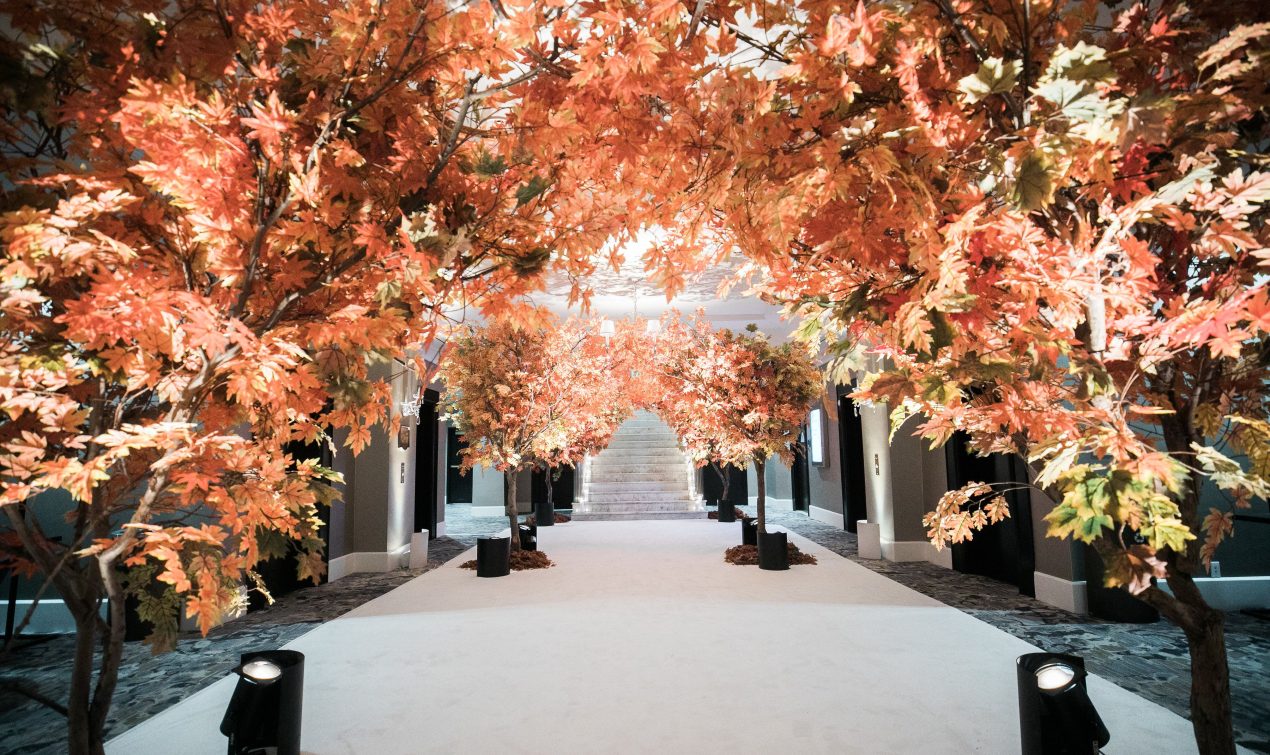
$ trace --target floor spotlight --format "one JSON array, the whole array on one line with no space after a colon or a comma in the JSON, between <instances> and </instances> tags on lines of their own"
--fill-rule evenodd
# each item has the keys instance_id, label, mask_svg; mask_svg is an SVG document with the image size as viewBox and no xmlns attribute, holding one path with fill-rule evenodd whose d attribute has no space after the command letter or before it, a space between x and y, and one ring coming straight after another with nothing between
<instances>
[{"instance_id":1,"label":"floor spotlight","mask_svg":"<svg viewBox=\"0 0 1270 755\"><path fill-rule=\"evenodd\" d=\"M1033 653L1020 656L1017 660L1020 729L1023 755L1089 755L1097 752L1110 741L1110 735L1087 694L1084 660L1077 656L1045 653Z\"/></svg>"},{"instance_id":2,"label":"floor spotlight","mask_svg":"<svg viewBox=\"0 0 1270 755\"><path fill-rule=\"evenodd\" d=\"M299 755L300 747L304 655L300 652L288 650L244 652L240 665L233 670L239 678L220 727L221 732L228 737L228 755L243 755L262 753L273 755Z\"/></svg>"}]
</instances>

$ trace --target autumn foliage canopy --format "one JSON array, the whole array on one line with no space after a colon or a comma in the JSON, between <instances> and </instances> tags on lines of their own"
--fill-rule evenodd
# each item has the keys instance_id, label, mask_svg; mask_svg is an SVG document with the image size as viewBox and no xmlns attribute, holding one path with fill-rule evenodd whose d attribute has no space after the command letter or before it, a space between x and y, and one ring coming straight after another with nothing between
<instances>
[{"instance_id":1,"label":"autumn foliage canopy","mask_svg":"<svg viewBox=\"0 0 1270 755\"><path fill-rule=\"evenodd\" d=\"M1253 0L1103 4L1062 0L699 2L541 3L136 1L0 3L9 44L0 56L0 236L4 249L0 304L0 504L8 520L0 561L49 576L94 648L99 599L110 599L112 633L123 630L120 566L150 565L207 629L238 602L238 585L279 543L293 542L306 577L322 570L314 516L338 479L291 448L344 435L353 451L367 443L375 423L391 424L389 394L374 365L396 357L427 373L409 350L448 328L447 315L469 305L531 333L540 324L521 294L539 288L549 267L569 277L574 304L590 300L586 274L622 259L622 240L655 225L662 233L639 262L671 294L694 272L740 251L749 283L805 320L801 336L830 347L842 379L938 444L961 430L979 451L1022 454L1055 502L1049 532L1095 544L1110 572L1185 628L1201 666L1225 668L1219 614L1206 606L1193 580L1233 527L1233 511L1270 496L1270 302L1267 5ZM928 520L935 542L958 541L986 521L990 490L954 492ZM1194 684L1193 719L1205 750L1230 752L1228 689ZM99 689L72 684L72 730L100 739L114 679ZM720 426L712 455L779 453L778 444ZM717 341L717 362L693 367L724 381L733 352L763 347L737 335ZM513 467L540 450L513 444L487 458ZM47 517L65 515L72 536L59 544L45 532ZM779 412L758 411L744 427L787 424ZM590 441L554 442L559 462ZM111 636L102 664L117 665L120 638Z\"/></svg>"}]
</instances>

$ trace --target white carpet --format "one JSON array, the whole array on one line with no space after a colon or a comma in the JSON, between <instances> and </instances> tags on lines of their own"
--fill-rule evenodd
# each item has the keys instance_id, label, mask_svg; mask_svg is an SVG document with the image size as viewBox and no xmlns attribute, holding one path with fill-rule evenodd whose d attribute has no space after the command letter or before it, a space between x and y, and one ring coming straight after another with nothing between
<instances>
[{"instance_id":1,"label":"white carpet","mask_svg":"<svg viewBox=\"0 0 1270 755\"><path fill-rule=\"evenodd\" d=\"M1018 753L1015 657L1036 648L797 537L800 547L819 556L820 564L775 573L724 564L721 551L739 540L739 525L702 521L578 522L539 531L540 542L557 567L488 580L456 567L468 554L310 632L288 646L306 654L303 750L313 753L728 753L733 752ZM227 678L112 740L110 753L222 753L226 746L217 729L234 682ZM1091 695L1113 735L1107 753L1194 752L1189 722L1102 679L1092 678Z\"/></svg>"}]
</instances>

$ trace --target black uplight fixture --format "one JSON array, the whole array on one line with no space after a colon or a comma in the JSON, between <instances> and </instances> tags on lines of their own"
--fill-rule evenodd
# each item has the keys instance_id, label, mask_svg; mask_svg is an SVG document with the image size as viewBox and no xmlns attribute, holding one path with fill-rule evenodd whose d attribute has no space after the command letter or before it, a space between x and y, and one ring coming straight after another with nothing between
<instances>
[{"instance_id":1,"label":"black uplight fixture","mask_svg":"<svg viewBox=\"0 0 1270 755\"><path fill-rule=\"evenodd\" d=\"M1077 656L1046 653L1033 653L1020 656L1017 661L1020 728L1023 755L1089 755L1097 752L1110 741L1110 734L1086 692L1086 675L1083 659Z\"/></svg>"},{"instance_id":2,"label":"black uplight fixture","mask_svg":"<svg viewBox=\"0 0 1270 755\"><path fill-rule=\"evenodd\" d=\"M270 650L243 653L240 665L233 670L239 678L220 727L221 732L228 737L228 755L300 755L300 745L304 657L302 653L290 650Z\"/></svg>"}]
</instances>

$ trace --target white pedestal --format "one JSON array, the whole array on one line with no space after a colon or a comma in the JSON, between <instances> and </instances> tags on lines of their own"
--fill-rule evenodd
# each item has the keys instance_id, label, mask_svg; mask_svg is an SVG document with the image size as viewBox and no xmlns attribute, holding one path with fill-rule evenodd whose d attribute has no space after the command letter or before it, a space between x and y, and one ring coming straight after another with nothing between
<instances>
[{"instance_id":1,"label":"white pedestal","mask_svg":"<svg viewBox=\"0 0 1270 755\"><path fill-rule=\"evenodd\" d=\"M880 532L880 524L859 520L857 524L858 554L860 558L871 559L882 559Z\"/></svg>"},{"instance_id":2,"label":"white pedestal","mask_svg":"<svg viewBox=\"0 0 1270 755\"><path fill-rule=\"evenodd\" d=\"M429 530L425 529L412 535L409 559L409 568L414 569L419 569L425 567L428 561Z\"/></svg>"}]
</instances>

